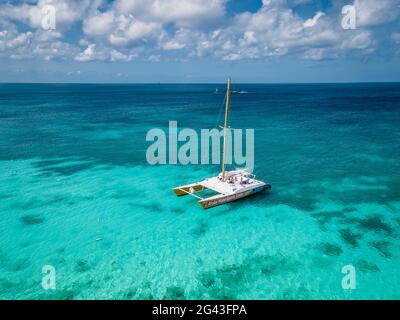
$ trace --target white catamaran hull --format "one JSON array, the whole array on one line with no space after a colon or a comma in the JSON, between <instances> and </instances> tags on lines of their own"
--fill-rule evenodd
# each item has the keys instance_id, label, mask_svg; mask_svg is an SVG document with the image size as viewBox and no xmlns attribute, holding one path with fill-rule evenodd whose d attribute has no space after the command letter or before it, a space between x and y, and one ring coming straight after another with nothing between
<instances>
[{"instance_id":1,"label":"white catamaran hull","mask_svg":"<svg viewBox=\"0 0 400 320\"><path fill-rule=\"evenodd\" d=\"M257 193L271 188L271 185L267 184L266 185L245 191L236 194L230 195L219 195L217 196L213 199L204 199L199 201L200 205L205 209L206 209L221 205L241 199Z\"/></svg>"},{"instance_id":2,"label":"white catamaran hull","mask_svg":"<svg viewBox=\"0 0 400 320\"><path fill-rule=\"evenodd\" d=\"M199 182L186 185L175 188L173 190L177 196L181 196L190 195L199 199L199 204L205 209L206 209L221 205L241 199L262 191L264 190L271 189L271 185L258 180L252 179L244 184L239 181L249 175L246 170L238 170L234 171L226 172L226 175L236 179L236 183L225 181L221 181L220 177L212 177ZM212 190L218 194L207 198L203 198L198 194L206 190Z\"/></svg>"}]
</instances>

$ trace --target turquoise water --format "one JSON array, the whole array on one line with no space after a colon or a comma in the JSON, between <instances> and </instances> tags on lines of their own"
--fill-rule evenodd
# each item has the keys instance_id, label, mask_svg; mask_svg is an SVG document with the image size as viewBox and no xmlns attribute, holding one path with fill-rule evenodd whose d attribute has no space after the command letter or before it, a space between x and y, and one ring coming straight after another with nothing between
<instances>
[{"instance_id":1,"label":"turquoise water","mask_svg":"<svg viewBox=\"0 0 400 320\"><path fill-rule=\"evenodd\" d=\"M189 127L197 130L215 127L224 95L212 94L216 87L224 91L223 85L20 85L0 84L0 299L11 299L331 299L400 299L400 275L398 271L400 260L400 84L286 85L237 85L233 88L249 93L233 96L231 118L233 127L255 128L255 172L259 178L273 185L271 192L205 211L190 197L177 198L171 191L174 186L199 180L219 172L218 166L148 165L145 158L147 129L166 128L169 120L177 120L180 128ZM44 290L41 285L43 265L53 265L56 270L56 290ZM344 290L341 285L343 266L349 264L356 268L356 290Z\"/></svg>"}]
</instances>

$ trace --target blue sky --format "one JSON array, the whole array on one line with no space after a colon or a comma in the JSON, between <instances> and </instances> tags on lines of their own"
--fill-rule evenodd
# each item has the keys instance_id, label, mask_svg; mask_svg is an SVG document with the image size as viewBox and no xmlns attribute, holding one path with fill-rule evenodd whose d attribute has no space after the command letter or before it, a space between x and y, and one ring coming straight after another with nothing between
<instances>
[{"instance_id":1,"label":"blue sky","mask_svg":"<svg viewBox=\"0 0 400 320\"><path fill-rule=\"evenodd\" d=\"M127 82L223 82L229 75L237 82L348 82L371 81L400 81L400 0L114 0L28 0L24 1L3 1L0 5L0 82ZM345 5L353 6L355 17L354 29L344 29L342 23L343 17L342 10ZM55 30L46 30L43 26L49 4L55 11Z\"/></svg>"}]
</instances>

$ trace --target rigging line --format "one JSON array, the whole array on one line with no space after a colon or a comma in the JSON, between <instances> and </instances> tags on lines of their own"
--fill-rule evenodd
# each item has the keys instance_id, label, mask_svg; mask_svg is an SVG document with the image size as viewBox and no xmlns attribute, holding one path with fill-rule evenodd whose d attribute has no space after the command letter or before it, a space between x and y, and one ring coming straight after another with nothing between
<instances>
[{"instance_id":1,"label":"rigging line","mask_svg":"<svg viewBox=\"0 0 400 320\"><path fill-rule=\"evenodd\" d=\"M223 100L220 106L219 111L218 117L215 125L214 128L219 128L219 125L221 125L220 121L222 117L222 113L224 112L226 99L227 98L227 94L226 92Z\"/></svg>"}]
</instances>

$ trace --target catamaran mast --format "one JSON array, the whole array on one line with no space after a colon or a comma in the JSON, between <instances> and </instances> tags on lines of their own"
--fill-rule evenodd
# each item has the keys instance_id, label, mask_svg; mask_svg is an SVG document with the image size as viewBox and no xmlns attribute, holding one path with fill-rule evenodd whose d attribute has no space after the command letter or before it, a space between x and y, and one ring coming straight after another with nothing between
<instances>
[{"instance_id":1,"label":"catamaran mast","mask_svg":"<svg viewBox=\"0 0 400 320\"><path fill-rule=\"evenodd\" d=\"M226 102L225 117L223 133L223 145L222 164L222 173L221 180L224 181L225 181L225 163L226 143L226 135L227 127L228 111L229 107L230 89L230 84L231 80L229 78L228 80L227 91L226 98Z\"/></svg>"}]
</instances>

